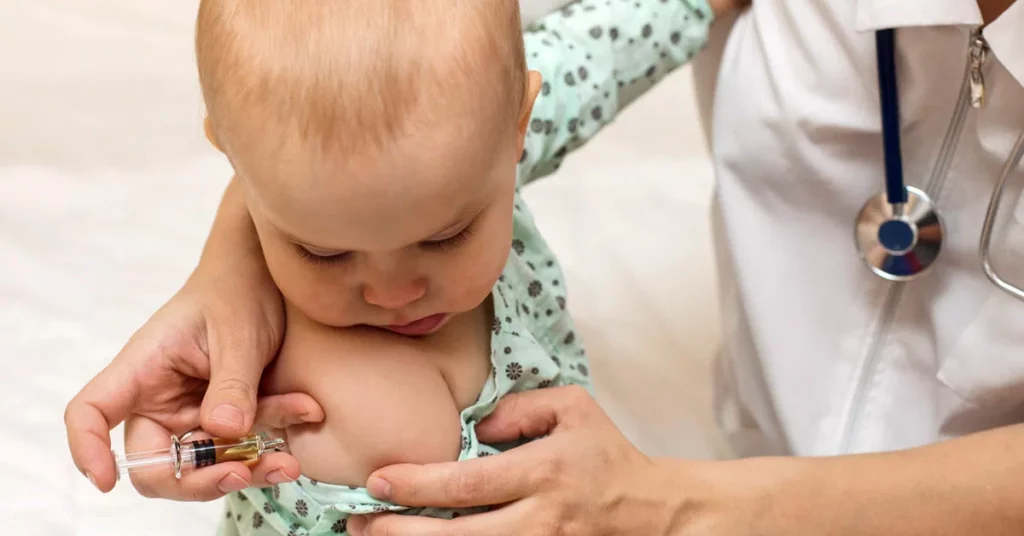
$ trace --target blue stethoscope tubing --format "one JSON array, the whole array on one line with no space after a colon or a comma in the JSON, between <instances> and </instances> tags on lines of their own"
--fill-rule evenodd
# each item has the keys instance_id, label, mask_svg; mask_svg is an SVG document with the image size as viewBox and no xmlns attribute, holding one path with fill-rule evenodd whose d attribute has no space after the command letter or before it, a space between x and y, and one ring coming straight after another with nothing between
<instances>
[{"instance_id":1,"label":"blue stethoscope tubing","mask_svg":"<svg viewBox=\"0 0 1024 536\"><path fill-rule=\"evenodd\" d=\"M878 73L885 169L885 180L887 201L892 205L901 205L907 203L907 193L903 172L901 145L899 103L895 59L895 33L893 29L886 29L876 32L877 67Z\"/></svg>"}]
</instances>

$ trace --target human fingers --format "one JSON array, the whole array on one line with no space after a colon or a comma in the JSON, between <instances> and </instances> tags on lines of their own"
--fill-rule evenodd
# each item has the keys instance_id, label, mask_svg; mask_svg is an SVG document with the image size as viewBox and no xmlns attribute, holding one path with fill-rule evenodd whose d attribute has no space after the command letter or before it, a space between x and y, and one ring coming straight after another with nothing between
<instances>
[{"instance_id":1,"label":"human fingers","mask_svg":"<svg viewBox=\"0 0 1024 536\"><path fill-rule=\"evenodd\" d=\"M303 393L289 393L289 394L260 397L258 404L255 427L262 430L270 430L279 435L283 429L291 426L321 422L325 417L320 405L311 397ZM296 480L300 476L301 470L297 459L285 452L271 452L262 457L258 463L251 468L253 478L252 487L268 487Z\"/></svg>"},{"instance_id":2,"label":"human fingers","mask_svg":"<svg viewBox=\"0 0 1024 536\"><path fill-rule=\"evenodd\" d=\"M210 364L210 382L201 407L201 423L204 430L221 437L241 437L249 433L252 428L257 408L257 391L267 358L260 351L256 329L230 323L226 325L209 326L208 341Z\"/></svg>"},{"instance_id":3,"label":"human fingers","mask_svg":"<svg viewBox=\"0 0 1024 536\"><path fill-rule=\"evenodd\" d=\"M310 396L304 393L288 393L288 394L259 397L255 421L255 426L266 429L281 429L302 424L311 424L323 421L324 413L319 403Z\"/></svg>"},{"instance_id":4,"label":"human fingers","mask_svg":"<svg viewBox=\"0 0 1024 536\"><path fill-rule=\"evenodd\" d=\"M183 502L208 502L220 499L230 493L244 490L252 486L252 476L249 468L239 462L228 462L184 473L179 481L169 473L160 475L149 473L141 473L137 476L133 475L131 479L133 485L142 496L149 498L159 498Z\"/></svg>"},{"instance_id":5,"label":"human fingers","mask_svg":"<svg viewBox=\"0 0 1024 536\"><path fill-rule=\"evenodd\" d=\"M491 415L476 427L477 436L484 443L503 443L512 442L524 438L537 438L550 434L560 427L577 425L588 412L596 406L593 398L581 387L570 386L548 389L543 389L511 394L501 399Z\"/></svg>"},{"instance_id":6,"label":"human fingers","mask_svg":"<svg viewBox=\"0 0 1024 536\"><path fill-rule=\"evenodd\" d=\"M116 469L111 455L110 430L126 419L132 410L138 395L138 387L131 364L142 361L138 359L126 359L142 348L129 342L117 358L84 387L69 403L65 410L64 419L69 447L76 467L103 492L110 492L117 480Z\"/></svg>"},{"instance_id":7,"label":"human fingers","mask_svg":"<svg viewBox=\"0 0 1024 536\"><path fill-rule=\"evenodd\" d=\"M525 525L524 521L528 515L528 509L520 502L489 512L457 517L453 519L440 519L421 516L408 516L393 514L370 516L354 516L348 520L347 529L352 536L448 536L454 535L467 536L520 536L524 533L519 529ZM558 533L553 530L541 534L553 534Z\"/></svg>"},{"instance_id":8,"label":"human fingers","mask_svg":"<svg viewBox=\"0 0 1024 536\"><path fill-rule=\"evenodd\" d=\"M297 480L301 473L299 462L292 455L282 452L265 454L255 466L251 467L252 481L251 487L265 488Z\"/></svg>"},{"instance_id":9,"label":"human fingers","mask_svg":"<svg viewBox=\"0 0 1024 536\"><path fill-rule=\"evenodd\" d=\"M194 470L184 470L180 479L175 479L172 467L168 466L131 474L130 479L137 491L145 497L166 499L178 501L212 501L232 492L241 490L251 486L252 478L250 469L240 462L229 462ZM169 449L171 431L148 418L135 416L127 420L125 428L125 451L129 453ZM197 434L197 439L206 434Z\"/></svg>"},{"instance_id":10,"label":"human fingers","mask_svg":"<svg viewBox=\"0 0 1024 536\"><path fill-rule=\"evenodd\" d=\"M549 467L551 458L543 445L532 444L497 455L464 461L424 465L402 464L383 468L373 473L366 483L370 494L379 499L414 507L434 507L457 508L494 505L512 502L531 495L547 477L545 473Z\"/></svg>"}]
</instances>

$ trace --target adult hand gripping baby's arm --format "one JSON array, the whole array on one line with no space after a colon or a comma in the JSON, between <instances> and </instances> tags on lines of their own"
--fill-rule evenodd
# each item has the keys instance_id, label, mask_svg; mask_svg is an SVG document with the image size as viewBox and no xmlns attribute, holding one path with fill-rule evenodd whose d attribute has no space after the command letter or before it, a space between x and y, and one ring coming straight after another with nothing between
<instances>
[{"instance_id":1,"label":"adult hand gripping baby's arm","mask_svg":"<svg viewBox=\"0 0 1024 536\"><path fill-rule=\"evenodd\" d=\"M693 495L684 494L678 466L686 466L686 462L652 459L642 454L623 436L585 390L576 386L517 393L503 399L492 416L476 428L482 442L500 443L524 437L544 437L502 454L468 461L421 466L399 465L381 469L369 479L368 488L374 496L408 506L461 507L504 505L490 512L447 520L395 515L351 519L348 528L355 536L460 534L471 535L588 534L672 534L686 516ZM695 478L690 485L699 485Z\"/></svg>"}]
</instances>

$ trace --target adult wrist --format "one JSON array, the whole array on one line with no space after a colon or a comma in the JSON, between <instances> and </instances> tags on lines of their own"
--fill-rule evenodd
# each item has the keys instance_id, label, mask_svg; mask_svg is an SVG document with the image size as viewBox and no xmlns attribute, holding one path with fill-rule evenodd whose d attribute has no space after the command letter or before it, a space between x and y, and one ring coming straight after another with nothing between
<instances>
[{"instance_id":1,"label":"adult wrist","mask_svg":"<svg viewBox=\"0 0 1024 536\"><path fill-rule=\"evenodd\" d=\"M723 484L713 477L715 463L667 458L656 458L652 460L654 465L652 489L661 498L663 507L654 518L655 524L649 533L664 536L687 536L699 534L720 534L711 529L716 523L716 512L723 500L729 493L721 489ZM729 536L744 536L738 534Z\"/></svg>"},{"instance_id":2,"label":"adult wrist","mask_svg":"<svg viewBox=\"0 0 1024 536\"><path fill-rule=\"evenodd\" d=\"M799 510L803 501L798 493L810 490L812 474L800 458L757 458L722 461L694 461L670 459L656 460L661 478L660 488L665 497L664 530L657 533L672 536L722 535L735 536L764 536L788 534L780 520Z\"/></svg>"}]
</instances>

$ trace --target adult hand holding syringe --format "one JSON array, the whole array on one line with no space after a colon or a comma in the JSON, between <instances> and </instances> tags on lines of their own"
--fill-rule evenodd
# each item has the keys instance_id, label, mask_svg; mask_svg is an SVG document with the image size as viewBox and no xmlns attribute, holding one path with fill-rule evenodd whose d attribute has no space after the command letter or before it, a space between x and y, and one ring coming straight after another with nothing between
<instances>
[{"instance_id":1,"label":"adult hand holding syringe","mask_svg":"<svg viewBox=\"0 0 1024 536\"><path fill-rule=\"evenodd\" d=\"M257 399L257 391L264 368L274 359L283 336L284 320L280 296L263 263L255 237L248 238L245 231L235 238L221 240L220 257L206 254L189 282L131 338L120 354L69 403L65 415L69 444L77 468L106 493L113 488L118 478L108 431L125 421L125 450L133 452L167 449L169 436L199 427L219 437L245 437L254 429L278 429L297 424L322 422L324 413L315 399L298 392ZM209 501L245 487L265 487L300 476L299 462L285 451L265 454L252 468L238 462L223 463L193 471L175 480L173 472L149 471L132 475L132 482L143 495L174 500ZM233 184L224 199L215 229L230 234L229 226L251 225L240 190ZM255 255L250 264L242 261L249 255Z\"/></svg>"}]
</instances>

